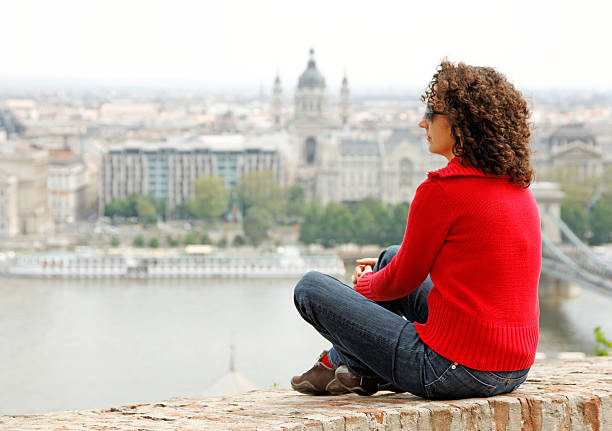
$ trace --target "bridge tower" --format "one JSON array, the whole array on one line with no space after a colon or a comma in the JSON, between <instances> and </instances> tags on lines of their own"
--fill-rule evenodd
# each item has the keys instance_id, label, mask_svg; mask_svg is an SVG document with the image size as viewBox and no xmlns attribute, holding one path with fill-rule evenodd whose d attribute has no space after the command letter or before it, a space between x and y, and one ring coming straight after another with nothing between
<instances>
[{"instance_id":1,"label":"bridge tower","mask_svg":"<svg viewBox=\"0 0 612 431\"><path fill-rule=\"evenodd\" d=\"M560 218L560 214L561 202L564 197L564 194L560 187L560 184L552 182L536 182L530 187L537 202L541 220L542 233L548 237L554 244L560 244L562 240L560 228L552 219L551 213L558 218Z\"/></svg>"},{"instance_id":2,"label":"bridge tower","mask_svg":"<svg viewBox=\"0 0 612 431\"><path fill-rule=\"evenodd\" d=\"M543 241L544 243L548 240L556 246L560 246L562 242L561 230L559 226L553 218L560 219L560 212L561 204L564 194L560 187L560 184L552 182L537 182L530 187L536 199L540 215ZM573 297L579 294L581 288L576 284L548 274L543 271L540 276L539 289L539 294L550 297Z\"/></svg>"}]
</instances>

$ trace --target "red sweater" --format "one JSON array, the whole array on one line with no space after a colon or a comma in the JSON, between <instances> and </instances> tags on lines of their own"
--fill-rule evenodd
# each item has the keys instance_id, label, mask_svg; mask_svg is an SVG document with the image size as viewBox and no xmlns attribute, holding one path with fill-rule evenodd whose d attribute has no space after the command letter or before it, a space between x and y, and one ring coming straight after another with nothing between
<instances>
[{"instance_id":1,"label":"red sweater","mask_svg":"<svg viewBox=\"0 0 612 431\"><path fill-rule=\"evenodd\" d=\"M414 323L420 338L435 351L448 359L478 370L507 371L527 368L533 364L538 340L538 323L539 311L537 289L541 265L541 235L539 215L535 200L530 190L509 181L508 177L499 177L485 174L473 167L462 166L456 156L446 167L428 174L428 178L419 187L411 204L405 234L400 250L390 263L380 271L363 275L355 287L358 292L371 300L386 301L404 297L420 285L429 273L434 285L428 297L429 316L426 324Z\"/></svg>"}]
</instances>

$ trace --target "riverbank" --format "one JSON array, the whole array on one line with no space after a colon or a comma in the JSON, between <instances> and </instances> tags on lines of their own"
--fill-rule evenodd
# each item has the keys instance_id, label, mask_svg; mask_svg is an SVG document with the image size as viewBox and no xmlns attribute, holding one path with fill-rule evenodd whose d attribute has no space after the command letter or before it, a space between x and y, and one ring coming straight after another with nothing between
<instances>
[{"instance_id":1,"label":"riverbank","mask_svg":"<svg viewBox=\"0 0 612 431\"><path fill-rule=\"evenodd\" d=\"M174 398L161 402L129 405L102 410L73 411L57 412L39 415L0 416L0 429L34 430L39 429L189 430L193 429L206 430L403 430L452 431L478 429L515 431L524 430L612 430L612 358L604 357L535 365L526 383L513 393L486 399L480 398L455 401L429 401L411 395L382 392L371 397L362 397L355 395L313 397L299 394L289 390L253 391L242 395L222 398Z\"/></svg>"}]
</instances>

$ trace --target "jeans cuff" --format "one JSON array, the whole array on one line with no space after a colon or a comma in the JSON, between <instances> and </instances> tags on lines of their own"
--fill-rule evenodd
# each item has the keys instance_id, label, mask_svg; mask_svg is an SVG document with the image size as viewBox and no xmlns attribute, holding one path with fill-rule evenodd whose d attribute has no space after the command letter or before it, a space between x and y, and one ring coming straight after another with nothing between
<instances>
[{"instance_id":1,"label":"jeans cuff","mask_svg":"<svg viewBox=\"0 0 612 431\"><path fill-rule=\"evenodd\" d=\"M337 352L336 351L334 347L331 347L328 351L328 359L330 363L334 368L338 368L341 364L341 362Z\"/></svg>"}]
</instances>

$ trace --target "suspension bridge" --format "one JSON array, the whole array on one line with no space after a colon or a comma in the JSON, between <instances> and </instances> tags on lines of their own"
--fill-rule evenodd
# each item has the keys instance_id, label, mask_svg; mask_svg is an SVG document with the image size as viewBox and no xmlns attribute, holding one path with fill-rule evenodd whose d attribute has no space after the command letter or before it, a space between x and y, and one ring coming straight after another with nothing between
<instances>
[{"instance_id":1,"label":"suspension bridge","mask_svg":"<svg viewBox=\"0 0 612 431\"><path fill-rule=\"evenodd\" d=\"M582 242L560 218L560 205L563 194L555 183L542 183L533 187L533 191L539 206L542 222L542 274L567 283L574 283L612 297L612 267L608 261L594 253L587 245Z\"/></svg>"}]
</instances>

